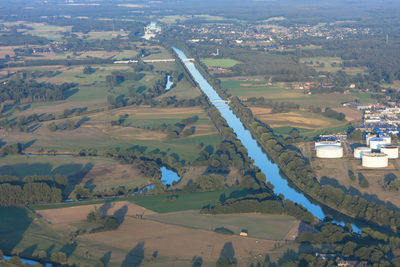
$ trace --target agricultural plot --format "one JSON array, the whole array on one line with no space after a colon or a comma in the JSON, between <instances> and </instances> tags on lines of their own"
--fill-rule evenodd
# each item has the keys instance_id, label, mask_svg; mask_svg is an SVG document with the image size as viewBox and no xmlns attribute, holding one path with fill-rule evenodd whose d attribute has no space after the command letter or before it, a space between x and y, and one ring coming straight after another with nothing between
<instances>
[{"instance_id":1,"label":"agricultural plot","mask_svg":"<svg viewBox=\"0 0 400 267\"><path fill-rule=\"evenodd\" d=\"M182 194L177 194L177 197L173 200L168 199L167 196L148 196L136 197L130 200L139 205L150 210L160 213L164 213L180 211L189 210L199 210L204 207L208 205L214 205L220 196L220 195L224 193L228 196L234 189L228 189L230 190L207 192L192 193Z\"/></svg>"},{"instance_id":2,"label":"agricultural plot","mask_svg":"<svg viewBox=\"0 0 400 267\"><path fill-rule=\"evenodd\" d=\"M222 81L222 87L228 89L228 92L234 96L238 96L242 99L246 99L250 97L263 97L266 99L279 102L280 101L289 101L300 105L304 107L314 106L317 107L329 107L331 108L340 107L342 102L358 100L362 103L375 103L377 100L372 99L370 93L362 93L342 94L338 93L322 94L316 94L310 95L304 94L302 90L296 90L290 89L288 85L284 83L279 83L271 85L265 82L247 81Z\"/></svg>"},{"instance_id":3,"label":"agricultural plot","mask_svg":"<svg viewBox=\"0 0 400 267\"><path fill-rule=\"evenodd\" d=\"M60 27L60 26L49 25L44 23L23 23L27 26L33 28L32 30L28 30L24 32L24 33L47 38L51 40L59 40L63 37L62 33L71 31L71 26Z\"/></svg>"},{"instance_id":4,"label":"agricultural plot","mask_svg":"<svg viewBox=\"0 0 400 267\"><path fill-rule=\"evenodd\" d=\"M293 226L294 226L297 220L292 217L279 215L263 214L241 214L207 215L203 215L196 211L182 211L180 212L164 213L149 215L146 216L146 218L160 222L192 228L197 228L212 231L217 228L227 228L237 235L244 229L248 230L248 236L251 237L272 240L282 240Z\"/></svg>"},{"instance_id":5,"label":"agricultural plot","mask_svg":"<svg viewBox=\"0 0 400 267\"><path fill-rule=\"evenodd\" d=\"M202 62L208 66L210 67L214 67L229 68L235 66L235 65L241 63L238 61L233 59L227 58L216 59L212 58L207 58L209 59L203 59Z\"/></svg>"},{"instance_id":6,"label":"agricultural plot","mask_svg":"<svg viewBox=\"0 0 400 267\"><path fill-rule=\"evenodd\" d=\"M98 258L103 258L109 254L107 266L137 266L141 265L145 266L149 265L156 266L191 266L193 263L193 257L200 258L204 266L214 266L224 248L232 251L240 266L247 266L254 261L255 255L263 255L273 249L276 242L271 240L266 240L250 238L244 238L237 235L226 235L204 230L194 229L147 220L136 219L126 216L124 222L117 230L83 235L78 237L78 244L88 250L90 254Z\"/></svg>"},{"instance_id":7,"label":"agricultural plot","mask_svg":"<svg viewBox=\"0 0 400 267\"><path fill-rule=\"evenodd\" d=\"M147 182L149 179L143 176L138 169L134 168L130 165L121 164L112 159L97 157L83 157L85 158L73 157L41 156L33 156L29 157L23 156L7 156L2 158L0 165L0 175L7 175L16 176L21 178L32 175L49 175L53 176L59 174L66 176L69 182L68 186L72 188L76 185L80 185L84 187L92 189L96 191L101 191L122 186L129 188L137 187Z\"/></svg>"},{"instance_id":8,"label":"agricultural plot","mask_svg":"<svg viewBox=\"0 0 400 267\"><path fill-rule=\"evenodd\" d=\"M343 126L349 123L346 121L338 121L338 120L325 117L320 114L315 114L310 111L306 110L296 110L286 113L271 113L269 108L264 108L252 107L251 109L253 113L257 118L266 123L269 124L272 128L289 126L299 128L311 130L316 130Z\"/></svg>"},{"instance_id":9,"label":"agricultural plot","mask_svg":"<svg viewBox=\"0 0 400 267\"><path fill-rule=\"evenodd\" d=\"M359 73L362 74L366 71L366 68L356 67L341 67L342 62L341 58L337 57L314 57L310 58L301 58L300 61L302 63L312 67L317 71L328 72L336 72L340 70L344 70L347 74L351 75L355 75Z\"/></svg>"},{"instance_id":10,"label":"agricultural plot","mask_svg":"<svg viewBox=\"0 0 400 267\"><path fill-rule=\"evenodd\" d=\"M65 121L65 119L45 122L34 132L13 134L5 132L4 141L10 143L20 142L25 143L33 142L28 151L51 150L73 152L77 152L82 149L89 148L96 149L102 151L116 147L127 148L137 145L146 147L148 152L157 149L170 153L176 153L182 159L188 161L192 161L196 159L200 150L199 144L216 146L222 139L202 108L197 107L187 108L161 108L139 107L127 107L118 109L105 111L83 116L73 117L74 122L81 120L85 117L85 121L78 129L51 132L47 127L51 122L58 123ZM165 123L172 125L184 119L196 115L199 117L199 121L187 127L196 126L195 133L186 137L173 138L169 138L167 134L154 128ZM118 120L122 116L128 116L122 125L111 125L111 120Z\"/></svg>"},{"instance_id":11,"label":"agricultural plot","mask_svg":"<svg viewBox=\"0 0 400 267\"><path fill-rule=\"evenodd\" d=\"M96 262L92 257L85 255L83 250L75 245L72 245L66 237L70 228L66 227L56 229L48 224L41 218L28 209L17 207L0 207L0 215L2 219L0 222L0 232L1 240L0 249L9 254L9 253L16 254L22 257L38 257L39 251L45 251L49 258L51 253L62 251L66 254L70 262L79 262L91 265Z\"/></svg>"}]
</instances>

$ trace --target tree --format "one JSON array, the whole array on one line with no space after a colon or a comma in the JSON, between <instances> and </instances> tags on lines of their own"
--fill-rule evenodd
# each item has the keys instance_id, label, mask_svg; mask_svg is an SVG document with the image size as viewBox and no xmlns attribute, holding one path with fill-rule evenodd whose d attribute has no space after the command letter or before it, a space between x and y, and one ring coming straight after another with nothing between
<instances>
[{"instance_id":1,"label":"tree","mask_svg":"<svg viewBox=\"0 0 400 267\"><path fill-rule=\"evenodd\" d=\"M89 75L94 73L96 70L97 69L95 69L90 66L85 66L83 70L83 74Z\"/></svg>"},{"instance_id":2,"label":"tree","mask_svg":"<svg viewBox=\"0 0 400 267\"><path fill-rule=\"evenodd\" d=\"M47 252L43 250L41 250L38 255L39 258L42 259L46 259L47 257Z\"/></svg>"},{"instance_id":3,"label":"tree","mask_svg":"<svg viewBox=\"0 0 400 267\"><path fill-rule=\"evenodd\" d=\"M351 242L346 243L344 247L343 248L342 252L344 257L350 257L354 255L354 250L357 246L357 244L353 242L349 241Z\"/></svg>"}]
</instances>

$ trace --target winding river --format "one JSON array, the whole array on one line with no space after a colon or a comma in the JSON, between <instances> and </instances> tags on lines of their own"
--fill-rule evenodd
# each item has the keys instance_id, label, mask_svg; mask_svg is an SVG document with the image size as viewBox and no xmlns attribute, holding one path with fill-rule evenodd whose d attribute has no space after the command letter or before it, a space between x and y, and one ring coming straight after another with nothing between
<instances>
[{"instance_id":1,"label":"winding river","mask_svg":"<svg viewBox=\"0 0 400 267\"><path fill-rule=\"evenodd\" d=\"M325 214L320 206L310 202L303 194L290 187L287 180L281 177L279 167L274 163L270 161L266 155L258 145L256 140L252 136L250 132L246 129L240 120L230 109L228 104L217 93L197 69L193 63L186 56L183 51L174 47L172 48L185 65L188 70L201 89L207 96L211 102L219 111L228 124L234 131L236 133L237 137L247 149L249 157L254 160L254 165L260 168L261 171L266 175L267 179L274 187L274 191L277 195L282 194L288 199L300 204L313 214L316 217L321 220L325 219ZM361 230L352 223L353 230L357 233ZM344 222L334 222L344 226Z\"/></svg>"}]
</instances>

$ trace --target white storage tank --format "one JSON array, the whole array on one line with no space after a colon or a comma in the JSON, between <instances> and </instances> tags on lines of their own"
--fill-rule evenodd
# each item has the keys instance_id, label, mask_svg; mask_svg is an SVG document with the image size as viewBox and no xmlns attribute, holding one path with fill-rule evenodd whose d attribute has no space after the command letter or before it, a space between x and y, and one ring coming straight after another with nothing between
<instances>
[{"instance_id":1,"label":"white storage tank","mask_svg":"<svg viewBox=\"0 0 400 267\"><path fill-rule=\"evenodd\" d=\"M389 159L395 159L399 158L399 150L398 146L387 145L382 147L381 148L381 153L387 154Z\"/></svg>"},{"instance_id":2,"label":"white storage tank","mask_svg":"<svg viewBox=\"0 0 400 267\"><path fill-rule=\"evenodd\" d=\"M382 136L379 138L382 138L385 142L387 144L391 144L391 137L389 136Z\"/></svg>"},{"instance_id":3,"label":"white storage tank","mask_svg":"<svg viewBox=\"0 0 400 267\"><path fill-rule=\"evenodd\" d=\"M315 143L315 148L317 148L319 146L324 146L328 145L335 146L341 146L341 142L339 141L318 141L316 142Z\"/></svg>"},{"instance_id":4,"label":"white storage tank","mask_svg":"<svg viewBox=\"0 0 400 267\"><path fill-rule=\"evenodd\" d=\"M371 153L371 148L367 147L358 147L354 149L354 158L356 158L361 159L363 154L366 153Z\"/></svg>"},{"instance_id":5,"label":"white storage tank","mask_svg":"<svg viewBox=\"0 0 400 267\"><path fill-rule=\"evenodd\" d=\"M369 140L369 145L371 149L379 149L383 146L387 144L385 140L383 138L375 137Z\"/></svg>"},{"instance_id":6,"label":"white storage tank","mask_svg":"<svg viewBox=\"0 0 400 267\"><path fill-rule=\"evenodd\" d=\"M374 168L383 168L388 166L388 155L387 155L383 153L364 153L362 157L362 165L363 167Z\"/></svg>"},{"instance_id":7,"label":"white storage tank","mask_svg":"<svg viewBox=\"0 0 400 267\"><path fill-rule=\"evenodd\" d=\"M343 157L343 149L341 146L333 145L321 145L316 147L316 156L319 158L339 158Z\"/></svg>"},{"instance_id":8,"label":"white storage tank","mask_svg":"<svg viewBox=\"0 0 400 267\"><path fill-rule=\"evenodd\" d=\"M366 136L366 143L368 147L370 144L370 139L377 137L376 135L369 134L367 135Z\"/></svg>"}]
</instances>

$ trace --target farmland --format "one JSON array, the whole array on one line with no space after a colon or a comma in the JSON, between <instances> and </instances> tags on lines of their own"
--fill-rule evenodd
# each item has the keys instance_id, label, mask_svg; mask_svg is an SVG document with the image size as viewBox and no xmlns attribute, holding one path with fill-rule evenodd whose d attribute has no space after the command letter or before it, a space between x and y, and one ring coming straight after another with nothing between
<instances>
[{"instance_id":1,"label":"farmland","mask_svg":"<svg viewBox=\"0 0 400 267\"><path fill-rule=\"evenodd\" d=\"M354 110L343 108L341 103L355 100L361 103L373 103L377 100L372 99L370 94L366 93L360 93L342 94L338 93L322 94L306 94L301 90L295 90L291 88L289 84L281 83L272 84L258 81L246 81L224 80L221 85L231 94L245 100L251 97L262 97L266 100L274 102L290 102L299 105L299 109L291 110L290 112L272 113L271 108L255 107L250 107L253 113L257 118L266 123L276 130L276 133L286 135L289 133L292 128L297 128L303 136L313 137L318 134L327 133L346 130L349 122L359 122L361 119L361 113ZM343 112L346 116L346 121L339 121L335 119L326 117L319 113L315 113L310 110L310 107L314 107L324 108L328 107L339 112Z\"/></svg>"},{"instance_id":2,"label":"farmland","mask_svg":"<svg viewBox=\"0 0 400 267\"><path fill-rule=\"evenodd\" d=\"M229 68L234 66L239 63L240 63L239 61L228 58L215 59L209 58L211 59L205 59L201 61L208 66L213 67Z\"/></svg>"},{"instance_id":3,"label":"farmland","mask_svg":"<svg viewBox=\"0 0 400 267\"><path fill-rule=\"evenodd\" d=\"M85 116L87 121L77 129L52 132L47 127L50 122L46 122L38 129L32 133L22 133L15 135L9 133L5 133L4 141L9 142L21 142L25 143L35 140L29 148L29 151L35 151L43 149L47 151L53 149L59 151L77 152L81 149L86 148L96 149L100 151L106 150L116 146L127 148L136 145L146 146L149 152L157 148L163 151L170 151L189 161L193 161L197 158L197 154L192 151L198 151L199 143L216 145L221 140L216 130L210 120L202 109L197 107L189 108L178 108L126 107L124 108L101 112ZM199 116L199 120L194 124L196 131L193 135L176 139L171 139L164 133L159 131L155 131L154 128L164 123L173 125L183 119L195 115ZM110 121L118 119L120 115L128 116L123 125L119 126L111 126ZM81 120L83 116L79 117L75 117L74 120ZM44 107L39 110L44 112Z\"/></svg>"},{"instance_id":4,"label":"farmland","mask_svg":"<svg viewBox=\"0 0 400 267\"><path fill-rule=\"evenodd\" d=\"M350 75L355 75L359 73L362 74L365 72L365 68L357 67L342 67L342 62L341 58L335 57L312 57L310 58L302 58L301 57L300 62L305 64L314 68L318 71L325 72L336 72L340 70L344 71Z\"/></svg>"},{"instance_id":5,"label":"farmland","mask_svg":"<svg viewBox=\"0 0 400 267\"><path fill-rule=\"evenodd\" d=\"M147 215L146 218L159 222L188 227L190 228L210 230L212 231L217 228L224 227L232 231L237 235L244 229L248 230L249 234L249 237L276 240L283 240L289 229L294 226L296 220L290 217L275 215L248 214L244 216L239 214L219 215L202 215L194 211L184 211L182 212L167 213Z\"/></svg>"},{"instance_id":6,"label":"farmland","mask_svg":"<svg viewBox=\"0 0 400 267\"><path fill-rule=\"evenodd\" d=\"M132 188L141 185L149 180L145 177L138 170L129 165L125 165L118 163L112 159L96 157L84 157L86 158L43 156L30 157L22 156L8 156L2 158L0 165L0 175L9 175L21 178L32 175L49 175L53 176L60 173L68 178L70 187L77 184L95 189L100 191L120 186L124 186L128 188Z\"/></svg>"}]
</instances>

